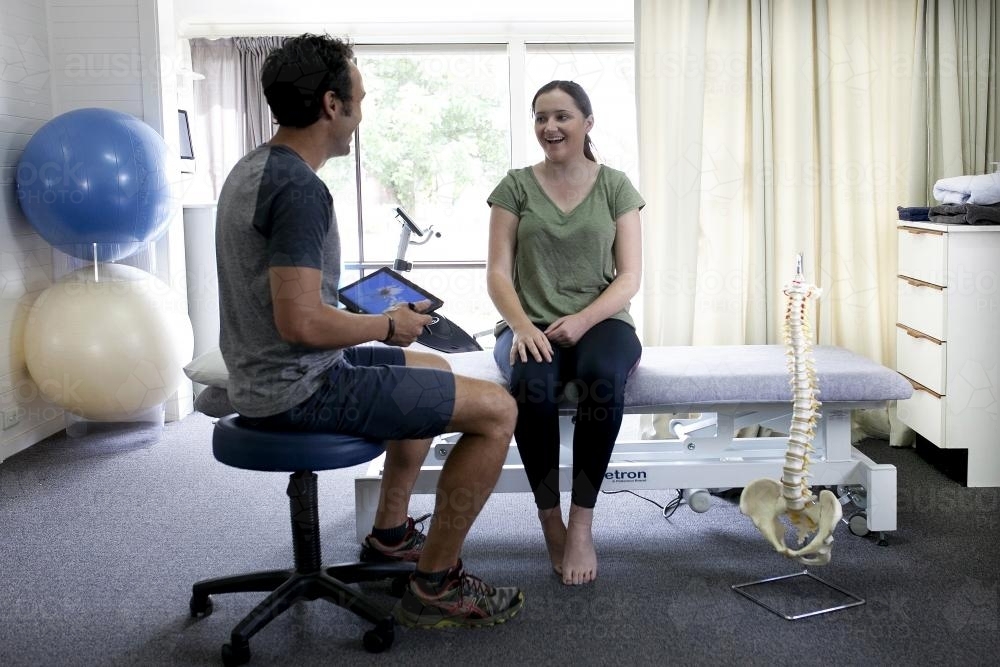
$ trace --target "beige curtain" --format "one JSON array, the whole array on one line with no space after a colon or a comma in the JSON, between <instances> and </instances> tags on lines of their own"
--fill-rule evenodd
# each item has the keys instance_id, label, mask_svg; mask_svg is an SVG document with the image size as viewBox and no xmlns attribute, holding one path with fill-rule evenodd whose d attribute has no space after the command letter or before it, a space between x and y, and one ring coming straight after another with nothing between
<instances>
[{"instance_id":1,"label":"beige curtain","mask_svg":"<svg viewBox=\"0 0 1000 667\"><path fill-rule=\"evenodd\" d=\"M928 205L934 182L941 177L990 171L1000 149L998 81L1000 9L988 0L636 0L636 71L639 117L641 190L649 203L645 210L644 342L652 345L781 343L785 303L781 286L793 276L796 254L803 254L806 277L824 290L811 315L818 343L843 346L892 367L895 363L896 277L896 206Z\"/></svg>"},{"instance_id":2,"label":"beige curtain","mask_svg":"<svg viewBox=\"0 0 1000 667\"><path fill-rule=\"evenodd\" d=\"M807 277L825 290L812 316L819 343L842 346L893 366L896 307L896 205L926 205L934 181L945 176L983 172L998 158L997 89L998 11L994 3L920 0L679 0L672 2L636 0L636 32L641 188L649 203L645 211L644 341L648 344L748 344L781 342L784 305L781 287L793 275L795 255L803 253Z\"/></svg>"},{"instance_id":3,"label":"beige curtain","mask_svg":"<svg viewBox=\"0 0 1000 667\"><path fill-rule=\"evenodd\" d=\"M237 52L241 68L244 75L245 85L242 91L243 103L247 113L246 132L246 146L248 150L270 140L275 130L270 111L263 93L260 75L264 61L270 52L281 45L285 37L243 37L234 39L234 46Z\"/></svg>"},{"instance_id":4,"label":"beige curtain","mask_svg":"<svg viewBox=\"0 0 1000 667\"><path fill-rule=\"evenodd\" d=\"M1000 90L998 86L1000 63L1000 7L995 0L924 0L925 47L922 64L926 77L926 113L924 117L928 152L923 184L929 198L935 180L941 177L985 173L997 170L996 161L1000 160Z\"/></svg>"},{"instance_id":5,"label":"beige curtain","mask_svg":"<svg viewBox=\"0 0 1000 667\"><path fill-rule=\"evenodd\" d=\"M191 121L195 154L198 158L198 186L211 199L216 199L225 179L235 162L252 149L271 138L273 131L270 114L260 85L260 73L264 58L271 49L280 44L282 37L190 39L192 68L206 77L195 83L194 112Z\"/></svg>"}]
</instances>

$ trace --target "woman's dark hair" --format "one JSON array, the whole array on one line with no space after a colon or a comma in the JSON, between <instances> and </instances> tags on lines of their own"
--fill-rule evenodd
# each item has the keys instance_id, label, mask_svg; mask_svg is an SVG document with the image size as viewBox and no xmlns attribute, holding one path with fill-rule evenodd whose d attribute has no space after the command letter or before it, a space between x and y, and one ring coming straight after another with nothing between
<instances>
[{"instance_id":1,"label":"woman's dark hair","mask_svg":"<svg viewBox=\"0 0 1000 667\"><path fill-rule=\"evenodd\" d=\"M281 46L270 52L262 68L261 79L265 98L278 125L300 128L308 127L319 119L322 106L322 101L327 91L332 91L337 98L346 104L352 101L352 88L350 74L350 64L353 58L353 47L350 41L323 35L305 34L285 39Z\"/></svg>"},{"instance_id":2,"label":"woman's dark hair","mask_svg":"<svg viewBox=\"0 0 1000 667\"><path fill-rule=\"evenodd\" d=\"M540 95L556 90L561 90L572 97L577 107L585 118L593 115L592 105L589 97L582 87L577 82L562 80L554 80L542 86L533 97L531 105L532 114L534 114L535 104ZM597 162L592 149L593 143L588 133L585 137L583 153L587 159Z\"/></svg>"}]
</instances>

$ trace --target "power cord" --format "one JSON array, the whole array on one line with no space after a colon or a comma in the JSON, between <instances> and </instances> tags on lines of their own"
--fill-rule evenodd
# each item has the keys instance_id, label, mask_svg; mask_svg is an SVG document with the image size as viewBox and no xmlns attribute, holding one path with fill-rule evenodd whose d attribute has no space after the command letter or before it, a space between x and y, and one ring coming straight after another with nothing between
<instances>
[{"instance_id":1,"label":"power cord","mask_svg":"<svg viewBox=\"0 0 1000 667\"><path fill-rule=\"evenodd\" d=\"M676 497L667 502L666 505L661 505L656 501L646 497L627 489L622 489L615 491L602 491L602 493L609 495L623 493L627 493L646 501L660 508L663 518L669 519L681 505L685 504L681 490L676 490Z\"/></svg>"}]
</instances>

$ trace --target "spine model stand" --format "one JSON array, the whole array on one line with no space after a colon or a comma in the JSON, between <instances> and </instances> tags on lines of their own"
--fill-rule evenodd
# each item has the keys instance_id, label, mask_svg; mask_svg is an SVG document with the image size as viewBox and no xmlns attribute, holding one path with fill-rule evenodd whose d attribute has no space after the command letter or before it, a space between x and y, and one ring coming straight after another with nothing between
<instances>
[{"instance_id":1,"label":"spine model stand","mask_svg":"<svg viewBox=\"0 0 1000 667\"><path fill-rule=\"evenodd\" d=\"M811 492L808 482L810 457L820 403L817 399L819 389L812 354L811 332L806 312L809 300L820 296L821 289L806 282L802 274L802 259L799 255L795 278L783 290L788 299L784 331L793 397L793 408L787 448L780 481L766 478L755 480L745 487L740 498L740 511L751 519L757 528L778 553L808 565L824 565L830 561L833 538L832 533L842 516L842 508L836 496L828 490L822 490L818 497ZM786 528L781 519L784 515L795 532L792 548L785 543Z\"/></svg>"}]
</instances>

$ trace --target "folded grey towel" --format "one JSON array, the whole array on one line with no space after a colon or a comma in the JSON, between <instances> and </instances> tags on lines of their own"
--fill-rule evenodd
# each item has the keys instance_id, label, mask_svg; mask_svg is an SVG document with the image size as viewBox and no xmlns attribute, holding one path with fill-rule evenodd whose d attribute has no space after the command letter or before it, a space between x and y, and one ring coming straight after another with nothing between
<instances>
[{"instance_id":1,"label":"folded grey towel","mask_svg":"<svg viewBox=\"0 0 1000 667\"><path fill-rule=\"evenodd\" d=\"M944 216L957 215L961 215L967 212L968 205L962 204L946 204L944 205L938 205L930 207L929 214Z\"/></svg>"},{"instance_id":2,"label":"folded grey towel","mask_svg":"<svg viewBox=\"0 0 1000 667\"><path fill-rule=\"evenodd\" d=\"M930 221L943 224L1000 225L1000 205L952 204L934 206L930 208L929 215Z\"/></svg>"},{"instance_id":3,"label":"folded grey towel","mask_svg":"<svg viewBox=\"0 0 1000 667\"><path fill-rule=\"evenodd\" d=\"M967 204L944 204L930 207L929 214L929 218L931 222L946 224L967 224Z\"/></svg>"},{"instance_id":4,"label":"folded grey towel","mask_svg":"<svg viewBox=\"0 0 1000 667\"><path fill-rule=\"evenodd\" d=\"M967 209L966 216L968 224L979 225L977 224L996 225L1000 225L1000 205L985 205L967 204Z\"/></svg>"},{"instance_id":5,"label":"folded grey towel","mask_svg":"<svg viewBox=\"0 0 1000 667\"><path fill-rule=\"evenodd\" d=\"M968 224L966 215L938 215L933 214L929 215L929 222L941 224Z\"/></svg>"}]
</instances>

